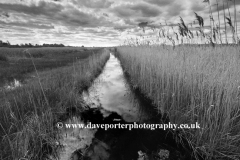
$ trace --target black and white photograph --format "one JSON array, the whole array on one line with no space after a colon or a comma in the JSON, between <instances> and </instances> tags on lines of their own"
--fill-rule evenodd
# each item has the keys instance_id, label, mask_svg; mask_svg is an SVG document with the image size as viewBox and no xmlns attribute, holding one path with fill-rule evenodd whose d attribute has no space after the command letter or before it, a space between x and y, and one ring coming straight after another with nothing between
<instances>
[{"instance_id":1,"label":"black and white photograph","mask_svg":"<svg viewBox=\"0 0 240 160\"><path fill-rule=\"evenodd\" d=\"M240 0L61 0L0 0L0 160L240 160Z\"/></svg>"}]
</instances>

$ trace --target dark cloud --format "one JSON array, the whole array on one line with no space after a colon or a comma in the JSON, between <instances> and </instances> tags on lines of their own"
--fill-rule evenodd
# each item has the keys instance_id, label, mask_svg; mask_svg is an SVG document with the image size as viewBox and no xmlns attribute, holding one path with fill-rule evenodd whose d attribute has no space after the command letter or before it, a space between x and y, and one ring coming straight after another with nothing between
<instances>
[{"instance_id":1,"label":"dark cloud","mask_svg":"<svg viewBox=\"0 0 240 160\"><path fill-rule=\"evenodd\" d=\"M11 35L9 33L8 37L19 37L17 38L29 37L31 35L24 33L15 33Z\"/></svg>"},{"instance_id":2,"label":"dark cloud","mask_svg":"<svg viewBox=\"0 0 240 160\"><path fill-rule=\"evenodd\" d=\"M2 37L6 38L11 35L10 41L17 42L22 42L23 38L28 34L26 41L42 42L46 40L50 42L57 42L66 44L70 43L75 44L79 42L84 42L84 44L94 44L99 41L103 41L104 38L112 43L113 40L117 40L120 34L123 36L135 35L135 33L144 34L152 34L157 31L158 28L165 26L177 28L178 23L180 23L179 16L183 18L190 30L194 31L199 29L197 24L189 25L190 22L196 21L195 12L205 20L205 25L204 30L206 31L210 30L209 25L209 8L207 3L203 3L202 0L185 0L181 1L175 0L101 0L28 0L29 3L23 3L27 1L13 0L0 0L0 28L2 31ZM225 0L218 0L220 13L220 17L223 18L222 7L222 1L226 3L229 2L229 6L231 9L231 16L233 16L233 2ZM211 1L215 22L217 23L216 5L214 5L217 1ZM137 25L142 22L149 22L145 28L146 33L140 28ZM221 30L224 30L223 25L223 19L221 19ZM240 5L240 0L235 0L237 5ZM228 16L228 12L226 12L226 16ZM89 42L91 38L93 41ZM237 17L239 14L237 11Z\"/></svg>"},{"instance_id":3,"label":"dark cloud","mask_svg":"<svg viewBox=\"0 0 240 160\"><path fill-rule=\"evenodd\" d=\"M104 17L96 18L93 14L87 13L85 13L72 6L68 5L63 7L63 4L59 3L40 1L37 6L33 4L28 6L27 5L19 4L12 4L0 3L0 9L19 13L23 13L32 16L28 18L36 19L39 18L43 16L45 17L45 20L47 20L53 23L60 24L73 27L97 27L100 25L105 25L110 22L106 21ZM41 27L43 28L47 26L43 25L39 25L35 27L37 28ZM28 24L33 27L34 25Z\"/></svg>"},{"instance_id":4,"label":"dark cloud","mask_svg":"<svg viewBox=\"0 0 240 160\"><path fill-rule=\"evenodd\" d=\"M159 8L153 7L155 6L148 5L141 3L140 4L134 5L131 7L131 9L137 11L141 13L143 17L155 17L159 15L160 13L160 12Z\"/></svg>"},{"instance_id":5,"label":"dark cloud","mask_svg":"<svg viewBox=\"0 0 240 160\"><path fill-rule=\"evenodd\" d=\"M165 6L170 5L176 0L143 0L148 3L153 4L160 6Z\"/></svg>"},{"instance_id":6,"label":"dark cloud","mask_svg":"<svg viewBox=\"0 0 240 160\"><path fill-rule=\"evenodd\" d=\"M102 14L106 17L108 17L110 16L106 13L104 13Z\"/></svg>"},{"instance_id":7,"label":"dark cloud","mask_svg":"<svg viewBox=\"0 0 240 160\"><path fill-rule=\"evenodd\" d=\"M59 12L61 12L62 9L63 11L63 6L59 4L51 2L40 1L38 4L39 5L32 4L29 6L21 4L14 4L0 3L0 9L3 10L8 11L12 11L20 13L24 13L30 15L44 15L51 16Z\"/></svg>"},{"instance_id":8,"label":"dark cloud","mask_svg":"<svg viewBox=\"0 0 240 160\"><path fill-rule=\"evenodd\" d=\"M212 13L218 12L219 10L219 12L222 11L223 11L223 6L222 4L217 5L219 6L215 5L212 5L211 8ZM224 6L225 8L225 12L227 13L228 12L227 9L227 5ZM206 10L205 13L209 13L209 10ZM231 8L230 5L229 7Z\"/></svg>"},{"instance_id":9,"label":"dark cloud","mask_svg":"<svg viewBox=\"0 0 240 160\"><path fill-rule=\"evenodd\" d=\"M215 4L217 3L212 3L211 7L212 13L218 12L218 11L220 12L221 11L222 13L223 9L223 2L224 4L224 8L226 9L226 13L228 12L227 9L228 7L233 9L234 5L234 0L222 0L218 2L218 5ZM239 6L240 4L240 0L236 0L235 2L236 6ZM206 10L205 13L208 13L209 10Z\"/></svg>"},{"instance_id":10,"label":"dark cloud","mask_svg":"<svg viewBox=\"0 0 240 160\"><path fill-rule=\"evenodd\" d=\"M125 24L128 25L136 25L136 23L132 22L134 21L129 18L125 18L127 19L123 19Z\"/></svg>"},{"instance_id":11,"label":"dark cloud","mask_svg":"<svg viewBox=\"0 0 240 160\"><path fill-rule=\"evenodd\" d=\"M112 10L116 15L123 18L130 17L155 17L159 15L160 15L161 12L159 8L153 5L152 5L145 3L138 3L136 4L125 4L114 7Z\"/></svg>"},{"instance_id":12,"label":"dark cloud","mask_svg":"<svg viewBox=\"0 0 240 160\"><path fill-rule=\"evenodd\" d=\"M64 25L71 26L80 27L93 27L104 26L107 22L104 17L98 18L96 17L91 14L85 13L80 11L76 9L71 9L73 10L68 10L64 12L60 12L59 14L55 15L55 19L57 20Z\"/></svg>"},{"instance_id":13,"label":"dark cloud","mask_svg":"<svg viewBox=\"0 0 240 160\"><path fill-rule=\"evenodd\" d=\"M9 18L11 16L7 13L9 12L2 12L1 14L0 12L0 17L7 18Z\"/></svg>"},{"instance_id":14,"label":"dark cloud","mask_svg":"<svg viewBox=\"0 0 240 160\"><path fill-rule=\"evenodd\" d=\"M115 32L117 31L105 30L99 30L91 28L87 28L89 29L84 29L84 33L89 33L96 36L104 36L102 37L109 36L114 36L119 35Z\"/></svg>"},{"instance_id":15,"label":"dark cloud","mask_svg":"<svg viewBox=\"0 0 240 160\"><path fill-rule=\"evenodd\" d=\"M147 23L152 22L152 19L151 18L143 17L138 17L140 18L135 18L134 22L137 24L143 22L149 22Z\"/></svg>"},{"instance_id":16,"label":"dark cloud","mask_svg":"<svg viewBox=\"0 0 240 160\"><path fill-rule=\"evenodd\" d=\"M3 28L9 29L14 32L17 31L17 32L28 33L35 33L32 31L33 30L28 28L16 26L10 26L12 27L7 26L6 28L6 26Z\"/></svg>"},{"instance_id":17,"label":"dark cloud","mask_svg":"<svg viewBox=\"0 0 240 160\"><path fill-rule=\"evenodd\" d=\"M73 4L80 6L80 7L84 6L88 8L107 8L109 7L114 3L107 0L72 0Z\"/></svg>"},{"instance_id":18,"label":"dark cloud","mask_svg":"<svg viewBox=\"0 0 240 160\"><path fill-rule=\"evenodd\" d=\"M181 4L175 3L170 6L169 7L167 11L167 16L170 17L180 16L180 14L184 9L184 8Z\"/></svg>"},{"instance_id":19,"label":"dark cloud","mask_svg":"<svg viewBox=\"0 0 240 160\"><path fill-rule=\"evenodd\" d=\"M3 21L0 21L0 24L11 27L13 26L24 27L29 28L44 29L54 29L54 26L50 25L39 24L35 24L31 22L11 22L7 23Z\"/></svg>"},{"instance_id":20,"label":"dark cloud","mask_svg":"<svg viewBox=\"0 0 240 160\"><path fill-rule=\"evenodd\" d=\"M191 8L192 11L195 12L199 12L205 10L205 5L202 5L196 2L197 3L192 3Z\"/></svg>"}]
</instances>

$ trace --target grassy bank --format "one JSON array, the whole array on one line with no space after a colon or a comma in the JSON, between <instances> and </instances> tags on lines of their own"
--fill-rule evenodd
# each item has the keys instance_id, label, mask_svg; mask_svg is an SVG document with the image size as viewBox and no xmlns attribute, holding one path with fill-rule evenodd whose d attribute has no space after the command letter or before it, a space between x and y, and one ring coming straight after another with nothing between
<instances>
[{"instance_id":1,"label":"grassy bank","mask_svg":"<svg viewBox=\"0 0 240 160\"><path fill-rule=\"evenodd\" d=\"M20 80L26 77L26 74L30 73L34 71L34 66L33 66L31 58L33 58L37 69L40 71L43 70L55 68L62 66L66 66L67 64L75 62L77 60L86 58L90 55L96 53L100 50L100 48L92 49L80 48L74 47L46 47L44 48L29 48L28 50L31 54L30 56L26 49L27 48L0 48L0 86L9 81L11 81L14 79L18 79Z\"/></svg>"},{"instance_id":2,"label":"grassy bank","mask_svg":"<svg viewBox=\"0 0 240 160\"><path fill-rule=\"evenodd\" d=\"M176 47L173 51L172 47L162 46L154 47L140 46L138 47L118 47L119 57L125 71L129 73L134 87L138 87L146 96L150 98L162 113L168 113L171 122L178 124L191 124L196 122L200 123L201 129L183 130L176 140L180 141L181 135L186 136L196 152L200 153L206 159L233 159L240 158L240 99L240 65L239 67L240 58L239 47L226 46L213 48L209 47L184 46Z\"/></svg>"},{"instance_id":3,"label":"grassy bank","mask_svg":"<svg viewBox=\"0 0 240 160\"><path fill-rule=\"evenodd\" d=\"M109 51L105 49L101 53L93 55L86 59L73 63L73 65L54 69L49 71L39 72L39 78L33 79L27 84L21 87L11 91L6 91L2 93L4 96L0 98L0 134L1 140L0 151L0 159L7 160L18 159L24 157L28 159L45 159L49 153L50 154L57 156L58 144L57 146L58 136L58 131L55 126L60 117L65 113L67 108L74 107L80 110L84 109L80 94L83 90L90 86L95 77L102 71L102 69L109 57Z\"/></svg>"}]
</instances>

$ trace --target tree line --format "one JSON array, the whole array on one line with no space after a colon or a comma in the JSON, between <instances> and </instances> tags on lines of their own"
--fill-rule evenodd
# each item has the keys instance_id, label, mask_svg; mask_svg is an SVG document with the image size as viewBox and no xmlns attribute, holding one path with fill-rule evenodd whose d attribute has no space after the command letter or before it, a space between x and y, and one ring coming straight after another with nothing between
<instances>
[{"instance_id":1,"label":"tree line","mask_svg":"<svg viewBox=\"0 0 240 160\"><path fill-rule=\"evenodd\" d=\"M34 47L66 47L62 44L55 44L57 43L53 44L45 44L45 43L41 45L37 44L34 44L36 45L30 43L20 44L12 45L12 43L11 45L9 41L5 42L4 43L1 39L0 42L0 47L16 48L23 48L27 47L25 48Z\"/></svg>"}]
</instances>

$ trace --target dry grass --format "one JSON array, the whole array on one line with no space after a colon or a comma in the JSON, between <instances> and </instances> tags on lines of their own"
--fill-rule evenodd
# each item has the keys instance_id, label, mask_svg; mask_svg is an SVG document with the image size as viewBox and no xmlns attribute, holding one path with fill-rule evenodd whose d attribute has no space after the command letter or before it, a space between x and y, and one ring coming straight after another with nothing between
<instances>
[{"instance_id":1,"label":"dry grass","mask_svg":"<svg viewBox=\"0 0 240 160\"><path fill-rule=\"evenodd\" d=\"M94 78L100 73L105 63L109 57L109 51L103 49L103 53L93 55L86 59L74 63L73 65L39 73L39 79L34 79L24 86L11 91L3 92L4 96L0 97L0 134L1 140L0 151L0 159L9 160L18 159L24 157L28 159L42 159L46 158L48 154L57 155L58 146L56 142L58 141L58 132L55 125L59 118L65 111L69 107L75 107L82 111L83 107L82 99L79 93L81 93L84 88L89 87Z\"/></svg>"},{"instance_id":2,"label":"dry grass","mask_svg":"<svg viewBox=\"0 0 240 160\"><path fill-rule=\"evenodd\" d=\"M137 47L119 47L118 50L120 60L124 68L130 75L132 82L146 95L153 100L158 109L169 114L170 119L172 123L183 124L189 124L199 122L202 129L186 130L182 131L188 140L194 147L195 151L203 155L207 156L206 159L216 158L219 159L228 159L240 158L240 85L240 72L239 59L240 55L239 51L240 47L234 47L228 46L211 48L213 47L180 46L176 47L173 51L172 47L162 46L153 47L145 46Z\"/></svg>"}]
</instances>

